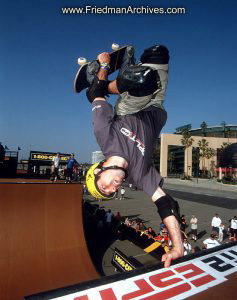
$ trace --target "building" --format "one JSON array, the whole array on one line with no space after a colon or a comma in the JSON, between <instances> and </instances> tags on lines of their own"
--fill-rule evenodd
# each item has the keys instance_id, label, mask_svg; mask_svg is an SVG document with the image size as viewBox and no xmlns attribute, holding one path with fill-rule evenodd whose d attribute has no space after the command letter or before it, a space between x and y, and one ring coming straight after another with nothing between
<instances>
[{"instance_id":1,"label":"building","mask_svg":"<svg viewBox=\"0 0 237 300\"><path fill-rule=\"evenodd\" d=\"M102 151L94 151L92 154L92 164L94 164L100 162L100 161L105 159L104 155L103 155Z\"/></svg>"},{"instance_id":2,"label":"building","mask_svg":"<svg viewBox=\"0 0 237 300\"><path fill-rule=\"evenodd\" d=\"M237 125L229 125L225 124L218 126L209 126L202 128L192 129L190 124L177 128L175 134L161 134L160 143L160 172L161 176L166 177L168 176L170 163L169 160L170 153L172 152L176 167L176 173L185 173L190 176L198 175L199 170L203 171L203 162L206 168L209 169L211 164L215 165L215 168L218 167L218 157L221 149L223 145L223 143L228 144L237 143ZM208 144L208 147L214 149L216 154L210 159L206 159L201 163L201 159L197 158L197 153L199 156L199 140L205 139ZM193 141L192 145L184 151L184 148L181 142L182 136L182 130L187 129L191 135Z\"/></svg>"},{"instance_id":3,"label":"building","mask_svg":"<svg viewBox=\"0 0 237 300\"><path fill-rule=\"evenodd\" d=\"M0 166L0 177L7 178L12 178L16 177L17 172L17 168L19 151L15 151L5 150L2 145L1 149Z\"/></svg>"}]
</instances>

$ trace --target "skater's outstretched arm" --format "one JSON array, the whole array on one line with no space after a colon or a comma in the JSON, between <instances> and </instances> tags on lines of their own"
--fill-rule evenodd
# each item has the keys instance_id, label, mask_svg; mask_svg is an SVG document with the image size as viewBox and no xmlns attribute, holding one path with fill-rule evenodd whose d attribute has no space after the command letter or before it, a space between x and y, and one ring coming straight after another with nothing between
<instances>
[{"instance_id":1,"label":"skater's outstretched arm","mask_svg":"<svg viewBox=\"0 0 237 300\"><path fill-rule=\"evenodd\" d=\"M184 254L183 243L179 224L178 220L179 218L178 203L174 200L168 195L167 195L159 186L151 198L156 205L159 213L163 222L167 228L171 239L173 248L168 252L162 256L162 262L164 262L164 267L170 267L171 261L183 256Z\"/></svg>"}]
</instances>

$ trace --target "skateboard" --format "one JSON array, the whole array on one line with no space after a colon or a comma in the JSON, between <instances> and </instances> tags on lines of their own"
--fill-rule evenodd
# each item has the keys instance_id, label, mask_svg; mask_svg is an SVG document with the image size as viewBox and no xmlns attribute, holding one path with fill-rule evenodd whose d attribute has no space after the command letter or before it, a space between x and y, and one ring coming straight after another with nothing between
<instances>
[{"instance_id":1,"label":"skateboard","mask_svg":"<svg viewBox=\"0 0 237 300\"><path fill-rule=\"evenodd\" d=\"M87 80L86 75L88 64L92 62L87 62L86 58L80 57L78 59L78 63L80 67L75 77L74 84L74 89L76 93L79 93L86 88L90 86L89 82ZM126 50L128 46L124 46L120 48L120 46L119 45L114 43L113 45L112 43L112 52L108 54L110 54L110 69L108 74L111 74L120 68L123 62L123 58ZM99 65L99 60L94 60L95 63L96 61Z\"/></svg>"}]
</instances>

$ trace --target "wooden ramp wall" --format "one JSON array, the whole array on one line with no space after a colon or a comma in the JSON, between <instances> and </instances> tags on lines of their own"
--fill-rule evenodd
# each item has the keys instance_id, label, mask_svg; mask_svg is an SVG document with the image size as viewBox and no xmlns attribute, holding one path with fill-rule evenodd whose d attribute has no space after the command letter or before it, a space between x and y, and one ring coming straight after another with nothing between
<instances>
[{"instance_id":1,"label":"wooden ramp wall","mask_svg":"<svg viewBox=\"0 0 237 300\"><path fill-rule=\"evenodd\" d=\"M26 295L66 286L93 279L99 278L88 253L84 236L84 232L82 216L82 185L78 184L59 184L25 183L0 183L0 299L9 300L15 300L22 299Z\"/></svg>"}]
</instances>

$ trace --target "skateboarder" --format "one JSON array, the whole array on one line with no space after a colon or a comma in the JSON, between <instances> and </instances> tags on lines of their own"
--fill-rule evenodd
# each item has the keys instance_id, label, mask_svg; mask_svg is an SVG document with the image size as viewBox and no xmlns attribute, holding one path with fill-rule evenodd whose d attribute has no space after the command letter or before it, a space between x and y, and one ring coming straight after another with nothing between
<instances>
[{"instance_id":1,"label":"skateboarder","mask_svg":"<svg viewBox=\"0 0 237 300\"><path fill-rule=\"evenodd\" d=\"M179 227L180 220L178 203L162 190L163 179L151 164L151 158L156 141L167 118L167 114L164 109L163 104L167 81L169 53L166 47L157 45L145 50L141 58L141 64L135 65L128 63L133 61L133 51L128 52L124 65L115 81L109 82L107 78L109 69L110 57L108 53L101 53L98 57L100 68L87 92L87 96L92 105L94 130L97 141L101 148L106 160L93 165L89 170L86 177L86 181L89 192L96 198L111 199L126 178L135 185L149 195L156 206L162 220L169 232L172 241L173 249L162 256L165 268L169 266L174 259L183 256L183 245ZM111 105L107 102L106 97L107 93L119 94L114 113Z\"/></svg>"}]
</instances>

